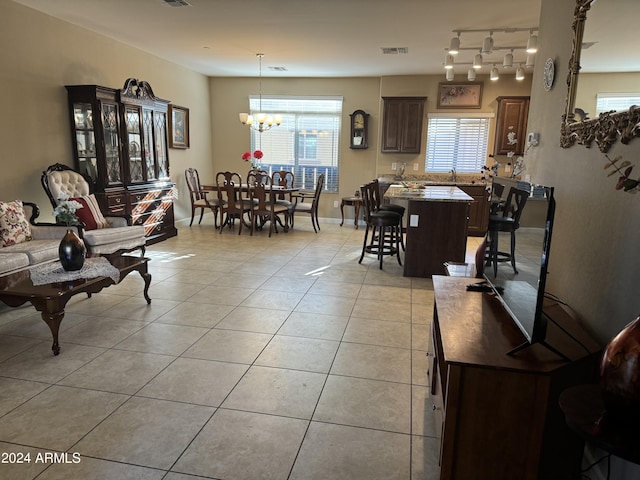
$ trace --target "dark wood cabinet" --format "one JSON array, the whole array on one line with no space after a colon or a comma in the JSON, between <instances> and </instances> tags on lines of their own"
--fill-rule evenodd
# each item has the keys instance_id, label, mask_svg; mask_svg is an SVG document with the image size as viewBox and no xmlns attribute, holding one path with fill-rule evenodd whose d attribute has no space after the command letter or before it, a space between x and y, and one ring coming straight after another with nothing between
<instances>
[{"instance_id":1,"label":"dark wood cabinet","mask_svg":"<svg viewBox=\"0 0 640 480\"><path fill-rule=\"evenodd\" d=\"M156 97L148 83L129 78L121 90L95 85L83 85L67 86L75 167L91 181L92 189L106 214L117 215L131 215L134 224L145 225L148 245L178 234L174 224L173 205L175 186L170 180L169 170L167 118L168 101Z\"/></svg>"},{"instance_id":2,"label":"dark wood cabinet","mask_svg":"<svg viewBox=\"0 0 640 480\"><path fill-rule=\"evenodd\" d=\"M521 96L517 97L498 97L497 123L495 141L494 155L506 155L510 152L514 152L515 155L523 155L526 143L528 113L530 97L526 96ZM510 133L514 133L513 138L518 141L514 144L510 143Z\"/></svg>"},{"instance_id":3,"label":"dark wood cabinet","mask_svg":"<svg viewBox=\"0 0 640 480\"><path fill-rule=\"evenodd\" d=\"M473 236L485 236L488 227L489 209L489 196L485 185L458 185L458 187L474 199L470 204L468 230L468 235Z\"/></svg>"},{"instance_id":4,"label":"dark wood cabinet","mask_svg":"<svg viewBox=\"0 0 640 480\"><path fill-rule=\"evenodd\" d=\"M383 111L382 134L381 151L384 153L420 153L424 111L424 104L427 97L383 97Z\"/></svg>"},{"instance_id":5,"label":"dark wood cabinet","mask_svg":"<svg viewBox=\"0 0 640 480\"><path fill-rule=\"evenodd\" d=\"M465 290L470 278L433 276L435 305L432 326L428 373L435 425L435 436L440 439L440 479L512 480L548 480L572 478L579 472L583 450L582 440L567 426L559 406L560 393L570 386L596 382L601 348L557 302L546 301L545 312L554 321L549 321L546 341L573 360L567 363L540 344L533 345L513 355L506 355L509 351L523 342L523 336L495 295Z\"/></svg>"}]
</instances>

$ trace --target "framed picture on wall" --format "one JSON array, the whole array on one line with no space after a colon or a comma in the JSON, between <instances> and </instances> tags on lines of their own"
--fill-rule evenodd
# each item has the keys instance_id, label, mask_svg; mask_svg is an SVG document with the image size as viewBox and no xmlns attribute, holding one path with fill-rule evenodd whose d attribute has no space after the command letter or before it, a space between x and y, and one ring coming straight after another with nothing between
<instances>
[{"instance_id":1,"label":"framed picture on wall","mask_svg":"<svg viewBox=\"0 0 640 480\"><path fill-rule=\"evenodd\" d=\"M483 82L440 82L438 88L438 93L437 108L481 108Z\"/></svg>"},{"instance_id":2,"label":"framed picture on wall","mask_svg":"<svg viewBox=\"0 0 640 480\"><path fill-rule=\"evenodd\" d=\"M168 113L169 133L169 147L173 148L184 149L189 148L189 109L187 108L175 105L169 105Z\"/></svg>"}]
</instances>

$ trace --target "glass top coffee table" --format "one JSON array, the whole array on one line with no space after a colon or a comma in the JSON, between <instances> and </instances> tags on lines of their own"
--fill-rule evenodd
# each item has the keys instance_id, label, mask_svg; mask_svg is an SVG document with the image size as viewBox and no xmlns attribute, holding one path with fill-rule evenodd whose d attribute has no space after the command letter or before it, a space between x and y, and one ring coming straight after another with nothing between
<instances>
[{"instance_id":1,"label":"glass top coffee table","mask_svg":"<svg viewBox=\"0 0 640 480\"><path fill-rule=\"evenodd\" d=\"M64 309L71 297L80 293L86 293L90 296L115 283L120 283L131 271L138 271L145 283L143 296L149 305L151 301L148 292L152 276L148 273L148 258L144 257L125 256L109 257L109 261L120 273L118 282L107 276L100 276L92 278L49 283L41 285L34 285L29 269L20 271L0 277L0 301L11 307L17 307L29 301L41 315L51 330L53 341L52 349L55 356L60 353L58 338L59 327L64 316Z\"/></svg>"}]
</instances>

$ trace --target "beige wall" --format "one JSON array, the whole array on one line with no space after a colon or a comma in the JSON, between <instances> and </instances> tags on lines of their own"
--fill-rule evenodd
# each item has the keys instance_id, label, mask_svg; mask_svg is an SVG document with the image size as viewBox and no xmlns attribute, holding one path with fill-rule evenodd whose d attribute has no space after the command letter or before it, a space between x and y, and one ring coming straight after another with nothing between
<instances>
[{"instance_id":1,"label":"beige wall","mask_svg":"<svg viewBox=\"0 0 640 480\"><path fill-rule=\"evenodd\" d=\"M589 114L589 118L595 118L596 106L596 95L599 93L636 93L640 91L640 73L619 72L615 73L581 73L579 77L578 88L576 95L575 106L582 109Z\"/></svg>"},{"instance_id":2,"label":"beige wall","mask_svg":"<svg viewBox=\"0 0 640 480\"><path fill-rule=\"evenodd\" d=\"M50 205L40 183L41 172L50 164L61 163L73 166L67 100L65 85L78 84L96 84L120 89L127 78L132 77L148 81L157 96L189 108L191 123L191 148L187 150L170 150L171 178L178 186L180 197L175 209L178 218L185 216L190 209L183 172L187 166L196 165L206 176L212 172L208 81L206 77L110 39L47 16L7 0L0 0L0 85L3 113L0 117L0 163L2 170L0 199L7 200L16 198L37 203L42 209L41 220L52 220Z\"/></svg>"}]
</instances>

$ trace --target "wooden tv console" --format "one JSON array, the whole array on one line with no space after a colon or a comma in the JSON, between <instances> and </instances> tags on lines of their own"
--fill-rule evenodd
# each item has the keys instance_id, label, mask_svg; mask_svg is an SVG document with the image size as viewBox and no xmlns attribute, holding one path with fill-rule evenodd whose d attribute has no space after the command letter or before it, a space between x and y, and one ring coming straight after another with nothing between
<instances>
[{"instance_id":1,"label":"wooden tv console","mask_svg":"<svg viewBox=\"0 0 640 480\"><path fill-rule=\"evenodd\" d=\"M566 362L540 344L535 344L513 355L505 354L523 342L523 336L494 294L466 291L466 285L479 280L470 278L434 276L435 305L429 349L428 377L434 408L436 436L440 439L440 479L493 480L566 479L579 470L583 451L583 442L567 427L558 402L560 394L567 387L596 381L601 348L557 302L546 302L545 312L565 329L567 334L553 322L548 321L547 342L573 361Z\"/></svg>"}]
</instances>

